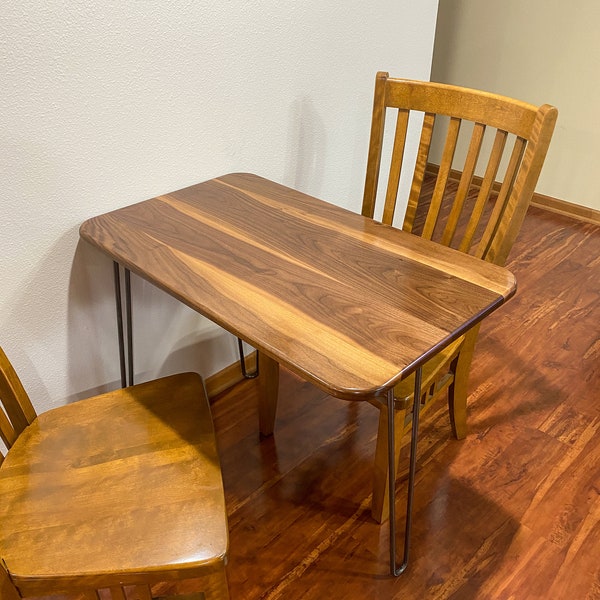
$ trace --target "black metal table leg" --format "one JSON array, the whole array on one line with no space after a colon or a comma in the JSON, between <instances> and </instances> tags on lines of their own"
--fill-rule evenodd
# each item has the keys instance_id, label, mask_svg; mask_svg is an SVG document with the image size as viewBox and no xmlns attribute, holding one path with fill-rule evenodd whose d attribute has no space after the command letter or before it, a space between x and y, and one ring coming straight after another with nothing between
<instances>
[{"instance_id":1,"label":"black metal table leg","mask_svg":"<svg viewBox=\"0 0 600 600\"><path fill-rule=\"evenodd\" d=\"M128 269L124 269L125 276L126 306L127 331L128 353L128 361L129 383L130 386L134 385L134 375L133 352L133 337L131 291L131 274Z\"/></svg>"},{"instance_id":2,"label":"black metal table leg","mask_svg":"<svg viewBox=\"0 0 600 600\"><path fill-rule=\"evenodd\" d=\"M116 261L113 262L115 295L116 305L120 367L121 381L121 387L127 387L126 353L125 348L125 327L127 332L127 363L129 374L129 385L133 385L134 374L133 357L132 313L131 294L131 284L130 271L124 268L125 276L125 301L126 315L124 324L123 311L123 305L120 271L120 266Z\"/></svg>"},{"instance_id":3,"label":"black metal table leg","mask_svg":"<svg viewBox=\"0 0 600 600\"><path fill-rule=\"evenodd\" d=\"M412 519L412 514L416 465L416 457L420 408L422 370L420 366L415 373L414 399L413 406L408 482L405 531L404 538L404 553L402 563L398 566L396 562L396 530L395 497L396 480L395 465L395 431L394 408L394 393L393 388L388 391L387 397L388 419L388 462L389 484L389 523L390 571L393 576L399 576L405 571L408 565Z\"/></svg>"},{"instance_id":4,"label":"black metal table leg","mask_svg":"<svg viewBox=\"0 0 600 600\"><path fill-rule=\"evenodd\" d=\"M120 267L117 261L113 262L114 274L114 284L116 305L117 321L117 327L120 363L121 385L123 389L127 384L126 377L125 356L124 335L123 321L122 300L120 274Z\"/></svg>"},{"instance_id":5,"label":"black metal table leg","mask_svg":"<svg viewBox=\"0 0 600 600\"><path fill-rule=\"evenodd\" d=\"M238 337L238 342L239 358L242 374L245 379L253 379L259 376L259 352L256 353L256 364L254 372L249 373L246 368L246 364L243 346L243 340Z\"/></svg>"}]
</instances>

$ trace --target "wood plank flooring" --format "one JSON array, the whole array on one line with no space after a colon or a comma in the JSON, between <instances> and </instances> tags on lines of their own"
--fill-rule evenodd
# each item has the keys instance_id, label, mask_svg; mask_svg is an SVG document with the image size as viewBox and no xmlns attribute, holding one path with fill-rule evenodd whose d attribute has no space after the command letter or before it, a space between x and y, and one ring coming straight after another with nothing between
<instances>
[{"instance_id":1,"label":"wood plank flooring","mask_svg":"<svg viewBox=\"0 0 600 600\"><path fill-rule=\"evenodd\" d=\"M232 600L444 599L467 600L598 600L600 591L600 228L532 207L507 265L516 275L520 286L516 297L483 323L471 375L469 434L462 442L452 438L444 402L427 414L421 426L411 560L407 572L397 579L388 574L388 528L372 521L369 510L372 467L378 412L370 405L336 400L284 370L280 385L280 403L274 437L259 438L256 381L245 381L218 397L212 407L223 471L230 527L230 558L228 574ZM402 516L405 504L405 486L400 485L396 503ZM172 593L170 586L157 586L156 592Z\"/></svg>"},{"instance_id":2,"label":"wood plank flooring","mask_svg":"<svg viewBox=\"0 0 600 600\"><path fill-rule=\"evenodd\" d=\"M532 207L507 265L518 277L517 296L483 323L470 379L469 435L462 442L452 438L444 403L425 417L420 434L411 563L406 573L397 579L388 575L388 528L372 521L369 512L372 465L377 427L377 411L369 405L336 400L287 372L281 374L279 411L273 438L259 439L255 381L245 382L218 397L213 406L230 522L230 560L228 571L232 600L399 598L466 599L600 599L600 228ZM403 515L406 489L399 485L397 508Z\"/></svg>"}]
</instances>

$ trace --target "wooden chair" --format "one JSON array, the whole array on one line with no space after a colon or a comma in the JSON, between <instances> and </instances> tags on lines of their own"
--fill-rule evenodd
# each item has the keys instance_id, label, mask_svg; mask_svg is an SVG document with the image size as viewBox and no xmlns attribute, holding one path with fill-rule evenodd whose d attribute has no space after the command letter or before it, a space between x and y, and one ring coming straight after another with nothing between
<instances>
[{"instance_id":1,"label":"wooden chair","mask_svg":"<svg viewBox=\"0 0 600 600\"><path fill-rule=\"evenodd\" d=\"M410 186L407 208L402 225L404 230L472 254L484 260L503 265L521 227L543 164L557 117L557 110L550 105L535 106L491 93L442 84L389 78L388 73L380 72L376 78L368 160L362 214L374 218L376 204L384 203L379 220L392 226L401 180ZM421 406L423 410L442 395L447 394L452 428L458 440L466 435L467 379L478 330L477 326L427 363L423 371ZM372 515L379 523L388 516L387 406L374 400L380 412L375 464ZM413 375L395 388L396 460L398 465L401 437L409 430L414 381ZM412 172L404 156L405 140L415 126L419 137L418 151ZM386 179L381 169L382 157L389 145L389 168L385 191L379 203L377 191L380 179ZM430 165L432 140L444 142L439 165ZM384 137L386 118L388 112L396 112L395 128L390 138ZM459 165L459 156L465 156Z\"/></svg>"},{"instance_id":2,"label":"wooden chair","mask_svg":"<svg viewBox=\"0 0 600 600\"><path fill-rule=\"evenodd\" d=\"M160 581L161 595L200 599L223 599L229 597L225 569L229 541L222 480L210 411L201 378L191 373L171 376L82 400L37 415L9 360L0 347L0 397L4 411L0 410L0 433L8 452L0 456L0 599L15 600L25 597L65 594L92 599L104 598L149 600Z\"/></svg>"}]
</instances>

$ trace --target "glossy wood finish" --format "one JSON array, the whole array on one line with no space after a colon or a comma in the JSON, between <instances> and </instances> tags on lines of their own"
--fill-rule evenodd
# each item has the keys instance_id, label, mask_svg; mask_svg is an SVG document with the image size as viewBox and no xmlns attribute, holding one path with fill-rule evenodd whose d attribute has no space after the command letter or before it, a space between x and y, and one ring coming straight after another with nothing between
<instances>
[{"instance_id":1,"label":"glossy wood finish","mask_svg":"<svg viewBox=\"0 0 600 600\"><path fill-rule=\"evenodd\" d=\"M401 175L411 182L408 203L402 226L404 230L502 266L517 236L529 204L545 158L557 118L557 109L548 105L538 107L510 98L477 90L443 84L390 78L388 73L380 72L376 78L369 151L362 214L373 218L378 201L382 206L381 221L393 225ZM423 413L437 398L448 397L452 429L459 440L466 434L466 384L478 330L474 328L426 364L421 402ZM388 407L376 402L381 411L374 475L373 517L380 522L388 516ZM404 379L395 389L396 448L400 448L401 438L410 428L408 409L412 403L414 385L411 379ZM419 134L419 146L413 172L406 172L414 165L403 156L405 143L411 129ZM431 143L440 133L445 141L440 163L433 174L428 163ZM383 138L387 122L395 131L390 150L389 174L379 173L386 148ZM456 150L462 137L468 142L463 164L458 166ZM380 179L388 181L384 194L377 194ZM484 174L476 178L476 171Z\"/></svg>"},{"instance_id":2,"label":"glossy wood finish","mask_svg":"<svg viewBox=\"0 0 600 600\"><path fill-rule=\"evenodd\" d=\"M277 424L273 437L260 439L256 431L258 382L244 382L215 401L213 412L221 454L230 526L231 545L229 579L232 598L248 600L366 599L492 600L598 600L600 596L600 410L598 402L600 383L600 228L531 208L507 264L519 281L519 293L501 309L483 321L469 379L469 430L465 440L457 441L451 434L445 404L437 402L421 423L411 564L402 578L391 578L386 571L387 531L370 518L371 479L379 412L367 403L343 403L282 369ZM405 486L398 486L397 509L401 512L405 501Z\"/></svg>"},{"instance_id":3,"label":"glossy wood finish","mask_svg":"<svg viewBox=\"0 0 600 600\"><path fill-rule=\"evenodd\" d=\"M196 589L215 599L228 598L225 568L228 546L228 534L221 473L209 406L200 376L190 373L164 378L62 406L39 415L15 438L0 469L0 555L6 571L0 573L3 600L12 587L23 596L112 588L113 600L122 598L122 585L138 585L143 598L150 598L147 586L159 582L197 578ZM4 354L0 353L1 372L9 374L5 379L15 382L14 373Z\"/></svg>"},{"instance_id":4,"label":"glossy wood finish","mask_svg":"<svg viewBox=\"0 0 600 600\"><path fill-rule=\"evenodd\" d=\"M87 220L80 229L81 236L124 265L256 347L260 352L340 398L365 399L380 395L415 368L418 364L488 314L514 293L515 281L508 271L482 262L253 175L231 174Z\"/></svg>"}]
</instances>

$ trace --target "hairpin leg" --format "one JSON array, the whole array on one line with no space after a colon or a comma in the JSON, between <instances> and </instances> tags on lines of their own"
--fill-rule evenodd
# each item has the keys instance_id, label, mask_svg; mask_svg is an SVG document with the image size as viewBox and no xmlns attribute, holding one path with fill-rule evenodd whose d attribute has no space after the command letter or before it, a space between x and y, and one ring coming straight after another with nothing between
<instances>
[{"instance_id":1,"label":"hairpin leg","mask_svg":"<svg viewBox=\"0 0 600 600\"><path fill-rule=\"evenodd\" d=\"M396 530L395 497L396 480L395 465L395 444L394 397L393 388L388 391L387 397L388 419L388 462L389 484L389 523L390 571L393 576L399 576L405 571L408 565L412 519L412 514L416 465L416 457L420 408L422 370L420 366L415 373L415 382L410 451L405 531L404 536L404 551L403 562L398 566L396 562Z\"/></svg>"},{"instance_id":2,"label":"hairpin leg","mask_svg":"<svg viewBox=\"0 0 600 600\"><path fill-rule=\"evenodd\" d=\"M128 352L128 360L129 382L130 386L134 385L133 345L132 309L131 294L131 274L128 269L124 269L125 277L126 303L127 332Z\"/></svg>"},{"instance_id":3,"label":"hairpin leg","mask_svg":"<svg viewBox=\"0 0 600 600\"><path fill-rule=\"evenodd\" d=\"M127 384L126 377L125 358L124 335L123 321L122 300L120 276L120 267L117 261L113 262L114 278L114 284L116 305L117 321L117 327L119 351L121 382L121 387L124 388Z\"/></svg>"},{"instance_id":4,"label":"hairpin leg","mask_svg":"<svg viewBox=\"0 0 600 600\"><path fill-rule=\"evenodd\" d=\"M242 339L238 337L238 341L239 357L242 374L245 379L252 379L256 378L259 374L259 352L256 353L256 367L253 373L247 373L245 358L243 348L243 343Z\"/></svg>"},{"instance_id":5,"label":"hairpin leg","mask_svg":"<svg viewBox=\"0 0 600 600\"><path fill-rule=\"evenodd\" d=\"M119 352L121 380L121 385L123 388L127 386L127 379L124 324L126 326L127 334L127 363L129 375L129 385L133 385L134 374L133 359L132 309L131 296L131 284L130 271L124 268L125 276L125 308L126 312L125 323L123 317L122 296L120 270L120 266L116 261L113 262L115 295L116 305Z\"/></svg>"}]
</instances>

